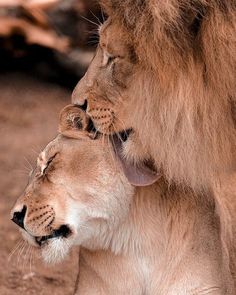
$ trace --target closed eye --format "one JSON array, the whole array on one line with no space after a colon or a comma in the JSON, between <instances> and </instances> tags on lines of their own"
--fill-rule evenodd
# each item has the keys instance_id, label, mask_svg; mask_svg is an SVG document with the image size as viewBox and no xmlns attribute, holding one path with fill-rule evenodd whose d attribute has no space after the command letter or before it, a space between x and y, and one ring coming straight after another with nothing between
<instances>
[{"instance_id":1,"label":"closed eye","mask_svg":"<svg viewBox=\"0 0 236 295\"><path fill-rule=\"evenodd\" d=\"M113 61L118 57L111 54L105 53L104 52L102 67L107 67L113 63Z\"/></svg>"},{"instance_id":2,"label":"closed eye","mask_svg":"<svg viewBox=\"0 0 236 295\"><path fill-rule=\"evenodd\" d=\"M113 56L109 56L107 62L107 66L111 64L115 59L117 57Z\"/></svg>"},{"instance_id":3,"label":"closed eye","mask_svg":"<svg viewBox=\"0 0 236 295\"><path fill-rule=\"evenodd\" d=\"M42 172L43 176L45 174L47 169L48 169L54 158L55 158L58 153L56 153L51 157L49 158Z\"/></svg>"}]
</instances>

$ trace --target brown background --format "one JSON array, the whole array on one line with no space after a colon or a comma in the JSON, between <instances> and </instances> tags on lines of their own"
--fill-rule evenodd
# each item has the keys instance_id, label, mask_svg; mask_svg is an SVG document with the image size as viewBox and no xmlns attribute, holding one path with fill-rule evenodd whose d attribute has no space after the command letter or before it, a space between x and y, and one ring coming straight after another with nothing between
<instances>
[{"instance_id":1,"label":"brown background","mask_svg":"<svg viewBox=\"0 0 236 295\"><path fill-rule=\"evenodd\" d=\"M62 295L73 294L74 283L76 278L77 270L78 251L75 248L65 263L52 267L46 267L29 246L20 242L21 238L16 225L10 221L10 211L16 199L21 193L27 183L27 176L30 168L30 164L34 165L38 153L45 145L57 132L58 111L65 105L70 102L70 91L64 89L57 85L52 84L35 79L20 73L8 73L0 76L0 165L1 169L0 180L0 295L7 295L17 294L44 295L53 294Z\"/></svg>"},{"instance_id":2,"label":"brown background","mask_svg":"<svg viewBox=\"0 0 236 295\"><path fill-rule=\"evenodd\" d=\"M0 295L27 294L47 295L51 294L64 295L73 294L78 268L78 249L73 249L69 257L64 263L54 266L45 266L34 249L24 243L17 227L10 219L10 210L26 185L30 166L34 164L38 153L57 133L58 114L61 108L70 102L71 91L86 69L93 53L98 39L96 31L99 23L105 18L95 0L54 0L54 5L31 5L35 0L0 0L0 158ZM40 4L40 0L34 2Z\"/></svg>"}]
</instances>

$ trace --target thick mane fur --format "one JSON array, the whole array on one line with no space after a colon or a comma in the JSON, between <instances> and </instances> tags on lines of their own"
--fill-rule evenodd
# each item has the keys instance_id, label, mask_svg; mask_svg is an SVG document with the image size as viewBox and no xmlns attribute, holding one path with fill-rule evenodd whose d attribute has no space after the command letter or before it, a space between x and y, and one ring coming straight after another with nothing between
<instances>
[{"instance_id":1,"label":"thick mane fur","mask_svg":"<svg viewBox=\"0 0 236 295\"><path fill-rule=\"evenodd\" d=\"M118 22L128 34L129 40L133 40L133 45L140 65L137 77L137 84L133 90L135 102L134 118L137 125L135 127L139 132L148 153L153 156L158 167L162 168L166 176L170 180L190 186L195 189L201 189L209 185L212 179L224 171L234 169L235 163L233 154L235 149L236 137L235 120L236 88L236 0L170 0L166 1L148 0L103 0L101 3L114 22Z\"/></svg>"}]
</instances>

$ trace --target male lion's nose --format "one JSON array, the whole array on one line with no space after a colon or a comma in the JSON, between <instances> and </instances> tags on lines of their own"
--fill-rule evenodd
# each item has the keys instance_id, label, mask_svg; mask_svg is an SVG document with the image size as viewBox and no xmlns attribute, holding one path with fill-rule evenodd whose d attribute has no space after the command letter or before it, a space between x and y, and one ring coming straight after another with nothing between
<instances>
[{"instance_id":1,"label":"male lion's nose","mask_svg":"<svg viewBox=\"0 0 236 295\"><path fill-rule=\"evenodd\" d=\"M80 90L79 83L75 88L72 93L72 103L80 106L83 106L87 100L87 93L83 91Z\"/></svg>"},{"instance_id":2,"label":"male lion's nose","mask_svg":"<svg viewBox=\"0 0 236 295\"><path fill-rule=\"evenodd\" d=\"M87 99L84 99L83 102L83 104L80 104L80 108L86 112L88 106Z\"/></svg>"},{"instance_id":3,"label":"male lion's nose","mask_svg":"<svg viewBox=\"0 0 236 295\"><path fill-rule=\"evenodd\" d=\"M25 205L21 211L14 212L13 215L12 221L16 223L16 224L24 229L24 220L27 208Z\"/></svg>"}]
</instances>

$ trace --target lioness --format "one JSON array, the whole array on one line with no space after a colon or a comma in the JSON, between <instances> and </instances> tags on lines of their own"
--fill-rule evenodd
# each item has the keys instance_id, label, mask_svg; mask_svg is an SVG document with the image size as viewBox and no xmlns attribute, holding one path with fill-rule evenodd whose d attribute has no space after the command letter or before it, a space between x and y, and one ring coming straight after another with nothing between
<instances>
[{"instance_id":1,"label":"lioness","mask_svg":"<svg viewBox=\"0 0 236 295\"><path fill-rule=\"evenodd\" d=\"M30 176L28 185L12 210L12 219L21 227L24 238L41 250L45 262L56 262L64 258L72 246L80 244L80 274L78 294L117 294L141 294L181 295L186 294L235 294L227 259L222 248L219 219L215 213L215 205L213 200L208 199L203 195L196 198L192 190L179 187L169 187L164 178L147 163L137 166L119 162L116 148L119 144L119 138L115 137L111 139L95 133L90 121L82 110L76 106L68 106L61 114L60 134L42 151L38 158L36 167ZM124 140L129 141L128 133ZM135 181L136 187L130 183ZM144 182L150 186L143 186Z\"/></svg>"}]
</instances>

